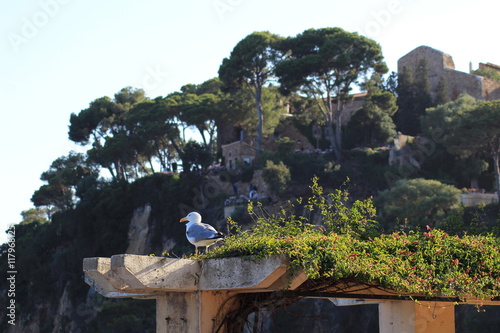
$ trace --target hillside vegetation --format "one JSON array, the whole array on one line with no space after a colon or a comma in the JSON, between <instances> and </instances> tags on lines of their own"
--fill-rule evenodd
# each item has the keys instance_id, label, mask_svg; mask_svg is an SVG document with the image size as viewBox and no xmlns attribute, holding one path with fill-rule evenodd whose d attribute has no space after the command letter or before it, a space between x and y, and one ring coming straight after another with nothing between
<instances>
[{"instance_id":1,"label":"hillside vegetation","mask_svg":"<svg viewBox=\"0 0 500 333\"><path fill-rule=\"evenodd\" d=\"M41 176L44 183L31 197L35 207L22 212L22 221L15 226L17 328L10 327L5 317L0 320L2 331L19 332L36 327L36 332L124 332L154 332L154 301L118 301L101 298L83 282L82 262L85 257L105 257L126 252L130 245L131 221L146 207L150 207L141 254L196 258L178 220L190 211L199 211L207 221L231 236L209 256L290 254L294 268L301 266L311 278L350 279L376 283L399 292L457 295L464 293L483 297L498 296L500 264L498 245L499 204L465 207L460 200L461 192L499 191L500 127L500 101L480 101L464 94L453 101L432 100L424 74L405 72L403 77L383 76L387 71L380 47L374 40L335 28L307 30L297 36L284 38L268 33L253 33L242 40L222 63L218 77L199 84L186 84L177 92L154 98L147 97L143 90L126 86L112 97L103 96L91 101L86 109L70 115L68 139L87 148L86 154L71 152L55 160ZM220 165L222 145L241 139L241 132L257 144L258 152L251 164L238 164L233 170ZM417 163L389 165L395 135L400 131L411 136L404 149ZM368 92L362 106L344 126L341 122L353 87ZM278 136L290 125L317 150L304 149L292 138ZM254 202L255 210L247 210L249 186L257 184L259 197ZM9 243L1 245L1 271L8 272ZM182 132L187 126L198 130L200 141L186 140ZM229 224L223 212L227 203L237 204ZM7 298L8 282L0 282L0 297ZM338 51L353 46L353 53L340 57ZM257 53L247 58L249 48Z\"/></svg>"}]
</instances>

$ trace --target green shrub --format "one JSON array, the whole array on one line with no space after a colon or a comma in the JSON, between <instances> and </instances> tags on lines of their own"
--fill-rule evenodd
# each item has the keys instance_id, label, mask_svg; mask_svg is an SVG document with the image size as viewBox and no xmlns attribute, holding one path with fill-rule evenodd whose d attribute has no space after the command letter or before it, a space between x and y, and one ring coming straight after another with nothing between
<instances>
[{"instance_id":1,"label":"green shrub","mask_svg":"<svg viewBox=\"0 0 500 333\"><path fill-rule=\"evenodd\" d=\"M276 141L277 151L279 156L282 158L286 156L292 152L296 142L288 137L284 137L277 140Z\"/></svg>"},{"instance_id":2,"label":"green shrub","mask_svg":"<svg viewBox=\"0 0 500 333\"><path fill-rule=\"evenodd\" d=\"M263 171L262 175L266 183L270 185L271 189L277 194L279 195L283 194L287 187L287 186L291 179L290 170L285 166L283 162L278 163L280 164L275 164L271 161L266 161L266 165Z\"/></svg>"},{"instance_id":3,"label":"green shrub","mask_svg":"<svg viewBox=\"0 0 500 333\"><path fill-rule=\"evenodd\" d=\"M432 227L439 226L446 218L450 214L460 207L460 191L453 186L447 185L435 180L428 180L419 178L408 180L403 179L396 182L394 187L379 194L376 199L376 203L379 211L379 218L388 229L397 229L399 224L404 224L405 227L424 227L427 225Z\"/></svg>"},{"instance_id":4,"label":"green shrub","mask_svg":"<svg viewBox=\"0 0 500 333\"><path fill-rule=\"evenodd\" d=\"M469 295L484 298L496 297L500 292L500 260L499 239L491 236L451 236L443 231L428 227L425 232L401 232L364 238L362 233L372 224L371 218L375 212L369 199L349 206L348 192L340 190L326 196L317 184L312 184L313 195L307 202L304 216L291 215L284 208L278 215L264 215L253 207L249 209L255 220L255 224L250 230L242 231L226 238L223 245L198 258L216 258L232 256L252 256L256 258L267 258L273 255L285 254L289 256L291 269L302 269L309 279L318 279L318 283L335 285L343 280L376 285L399 293L461 297ZM324 226L312 224L313 216L319 213ZM298 200L296 204L301 204L303 200Z\"/></svg>"}]
</instances>

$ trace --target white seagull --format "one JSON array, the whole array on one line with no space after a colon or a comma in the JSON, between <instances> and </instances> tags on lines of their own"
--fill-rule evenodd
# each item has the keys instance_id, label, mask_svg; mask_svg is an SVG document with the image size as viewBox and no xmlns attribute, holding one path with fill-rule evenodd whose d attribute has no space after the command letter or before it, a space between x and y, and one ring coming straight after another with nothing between
<instances>
[{"instance_id":1,"label":"white seagull","mask_svg":"<svg viewBox=\"0 0 500 333\"><path fill-rule=\"evenodd\" d=\"M180 222L187 222L186 227L186 236L189 242L194 245L197 253L198 253L198 247L205 247L208 251L208 247L212 245L222 239L224 235L216 230L215 228L208 224L201 223L202 218L200 214L196 212L190 212L187 216L180 219Z\"/></svg>"}]
</instances>

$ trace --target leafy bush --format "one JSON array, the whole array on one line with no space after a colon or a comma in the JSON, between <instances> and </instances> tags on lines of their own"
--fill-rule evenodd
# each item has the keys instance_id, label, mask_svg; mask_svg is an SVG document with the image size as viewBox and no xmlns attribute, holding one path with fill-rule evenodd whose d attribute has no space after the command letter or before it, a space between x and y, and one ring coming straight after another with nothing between
<instances>
[{"instance_id":1,"label":"leafy bush","mask_svg":"<svg viewBox=\"0 0 500 333\"><path fill-rule=\"evenodd\" d=\"M291 153L295 145L295 141L291 139L288 137L284 137L277 140L276 141L277 150L278 154L282 158Z\"/></svg>"},{"instance_id":2,"label":"leafy bush","mask_svg":"<svg viewBox=\"0 0 500 333\"><path fill-rule=\"evenodd\" d=\"M432 227L437 226L451 213L460 206L460 191L452 186L443 184L438 181L422 179L415 179L407 180L403 179L396 182L394 187L379 194L375 201L379 210L379 217L386 227L390 229L397 229L398 224L405 224L405 227L424 227L428 225Z\"/></svg>"},{"instance_id":3,"label":"leafy bush","mask_svg":"<svg viewBox=\"0 0 500 333\"><path fill-rule=\"evenodd\" d=\"M258 216L254 206L248 209L253 215L256 223L251 229L243 232L236 226L237 234L227 237L223 245L198 258L211 258L233 256L251 256L255 258L267 258L273 255L284 254L289 256L291 269L302 269L309 279L320 279L334 285L343 279L377 286L391 290L398 294L403 293L460 297L467 295L487 298L497 296L500 292L500 260L499 239L489 236L451 236L441 230L433 230L429 226L425 232L396 233L385 235L363 238L364 231L373 223L371 216L375 213L369 199L347 207L348 195L344 190L325 196L320 187L313 183L313 195L304 206L311 216L287 215L285 209L277 216ZM324 223L324 227L312 224L313 212L318 212ZM346 224L350 228L338 228Z\"/></svg>"},{"instance_id":4,"label":"leafy bush","mask_svg":"<svg viewBox=\"0 0 500 333\"><path fill-rule=\"evenodd\" d=\"M325 165L328 159L324 154L312 153L294 153L288 155L284 161L289 168L290 168L291 178L294 181L302 183L307 183L315 176L320 176L323 178L325 171ZM331 153L328 157L332 157Z\"/></svg>"},{"instance_id":5,"label":"leafy bush","mask_svg":"<svg viewBox=\"0 0 500 333\"><path fill-rule=\"evenodd\" d=\"M100 332L117 333L125 332L136 333L153 333L155 330L155 302L150 300L106 300L102 309L98 314L96 320L96 324Z\"/></svg>"},{"instance_id":6,"label":"leafy bush","mask_svg":"<svg viewBox=\"0 0 500 333\"><path fill-rule=\"evenodd\" d=\"M280 164L275 164L271 161L266 161L266 166L263 170L262 174L263 178L278 195L284 193L291 178L290 174L290 170L285 166L283 162L278 163Z\"/></svg>"}]
</instances>

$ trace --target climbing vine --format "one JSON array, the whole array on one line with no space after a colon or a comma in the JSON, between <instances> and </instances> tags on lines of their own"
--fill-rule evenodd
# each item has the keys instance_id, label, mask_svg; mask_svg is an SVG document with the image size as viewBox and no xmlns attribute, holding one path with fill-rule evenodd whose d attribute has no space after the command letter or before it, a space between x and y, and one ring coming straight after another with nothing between
<instances>
[{"instance_id":1,"label":"climbing vine","mask_svg":"<svg viewBox=\"0 0 500 333\"><path fill-rule=\"evenodd\" d=\"M441 230L428 228L425 232L416 231L377 235L373 233L375 222L372 218L377 214L370 200L350 202L348 194L344 189L325 195L317 180L313 178L312 195L304 205L300 199L295 205L302 204L304 214L298 216L287 213L293 209L282 209L278 215L263 215L261 205L249 206L249 211L256 221L251 229L244 231L233 221L228 221L236 233L226 238L222 245L203 255L198 259L238 256L246 256L263 259L274 255L285 254L290 258L290 271L302 269L313 284L332 286L332 291L346 281L391 291L396 295L415 294L431 298L435 296L458 298L470 296L487 299L500 296L500 260L499 239L492 236L452 236ZM260 302L269 305L268 298L259 302L253 302L251 309L258 312ZM291 300L288 294L286 302L290 304ZM314 224L313 220L323 222Z\"/></svg>"}]
</instances>

